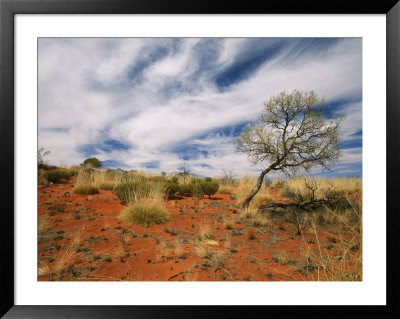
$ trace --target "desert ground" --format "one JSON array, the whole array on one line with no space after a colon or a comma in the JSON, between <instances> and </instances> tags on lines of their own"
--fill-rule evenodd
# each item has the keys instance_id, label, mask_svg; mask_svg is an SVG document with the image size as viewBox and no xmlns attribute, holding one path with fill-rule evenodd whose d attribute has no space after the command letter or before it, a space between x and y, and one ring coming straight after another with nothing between
<instances>
[{"instance_id":1,"label":"desert ground","mask_svg":"<svg viewBox=\"0 0 400 319\"><path fill-rule=\"evenodd\" d=\"M227 185L220 184L217 192L209 196L181 196L178 191L162 201L169 215L168 220L151 223L133 223L122 217L122 213L130 203L124 205L116 193L115 185L97 188L97 194L80 194L75 191L81 177L79 172L53 182L43 181L43 176L39 175L38 198L38 281L327 281L362 280L361 237L361 189L346 193L330 201L317 199L313 191L311 202L300 195L303 205L298 198L288 191L284 181L270 181L264 185L250 207L246 209L240 207L240 193L249 189L254 181L249 176ZM145 183L152 184L151 179Z\"/></svg>"}]
</instances>

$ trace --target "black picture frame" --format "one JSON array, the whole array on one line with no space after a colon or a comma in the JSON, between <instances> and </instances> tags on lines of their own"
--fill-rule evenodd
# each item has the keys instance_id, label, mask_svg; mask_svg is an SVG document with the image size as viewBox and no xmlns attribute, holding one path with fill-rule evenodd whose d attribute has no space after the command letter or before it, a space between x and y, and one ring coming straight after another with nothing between
<instances>
[{"instance_id":1,"label":"black picture frame","mask_svg":"<svg viewBox=\"0 0 400 319\"><path fill-rule=\"evenodd\" d=\"M134 318L184 317L193 318L240 316L247 317L251 312L260 311L261 315L275 316L290 315L297 317L308 317L316 315L339 318L352 318L362 315L384 318L400 317L398 303L398 293L399 275L395 265L400 233L395 231L399 221L396 206L397 181L399 176L398 164L400 160L398 144L400 111L400 67L399 62L400 52L400 3L396 0L308 0L258 1L249 0L235 3L230 1L138 0L16 0L0 0L0 115L0 149L2 153L0 157L2 189L1 196L1 222L2 228L0 232L2 246L1 261L1 283L0 314L6 318ZM386 35L387 45L387 116L386 120L387 148L386 158L387 190L386 196L387 238L387 278L381 278L387 282L387 306L237 306L103 306L27 306L15 305L14 300L14 189L15 185L14 122L14 14L130 14L228 14L232 13L249 14L385 14L387 23ZM382 169L377 167L377 173L382 174Z\"/></svg>"}]
</instances>

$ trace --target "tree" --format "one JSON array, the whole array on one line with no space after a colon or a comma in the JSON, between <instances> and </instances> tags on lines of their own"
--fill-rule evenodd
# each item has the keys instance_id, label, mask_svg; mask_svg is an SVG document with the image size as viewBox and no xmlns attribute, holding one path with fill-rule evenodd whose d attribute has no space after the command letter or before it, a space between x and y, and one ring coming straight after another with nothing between
<instances>
[{"instance_id":1,"label":"tree","mask_svg":"<svg viewBox=\"0 0 400 319\"><path fill-rule=\"evenodd\" d=\"M209 196L210 199L212 194L213 195L217 192L219 188L219 184L217 180L209 180L205 179L204 181L201 181L201 186L204 194Z\"/></svg>"},{"instance_id":2,"label":"tree","mask_svg":"<svg viewBox=\"0 0 400 319\"><path fill-rule=\"evenodd\" d=\"M50 154L50 151L49 150L45 151L46 150L42 147L40 147L37 152L37 156L38 164L43 164L44 160L44 157Z\"/></svg>"},{"instance_id":3,"label":"tree","mask_svg":"<svg viewBox=\"0 0 400 319\"><path fill-rule=\"evenodd\" d=\"M101 168L102 166L101 160L100 162L97 158L89 158L87 159L86 159L83 163L84 166L88 165L88 164L93 166L93 168Z\"/></svg>"},{"instance_id":4,"label":"tree","mask_svg":"<svg viewBox=\"0 0 400 319\"><path fill-rule=\"evenodd\" d=\"M261 173L257 180L256 184L240 206L247 208L250 202L260 189L265 175L272 171L280 171L288 175L293 174L301 170L310 171L313 167L321 166L326 170L342 156L339 147L340 137L340 128L343 117L325 120L323 111L326 107L323 100L318 98L314 92L303 92L295 90L289 94L282 92L265 102L265 109L261 114L258 122L250 124L235 142L237 149L247 153L249 158L253 165L265 162L266 166Z\"/></svg>"},{"instance_id":5,"label":"tree","mask_svg":"<svg viewBox=\"0 0 400 319\"><path fill-rule=\"evenodd\" d=\"M175 175L180 176L183 178L184 182L185 184L186 182L186 178L191 175L193 175L190 169L185 166L187 165L183 164L177 169L180 171L180 172Z\"/></svg>"}]
</instances>

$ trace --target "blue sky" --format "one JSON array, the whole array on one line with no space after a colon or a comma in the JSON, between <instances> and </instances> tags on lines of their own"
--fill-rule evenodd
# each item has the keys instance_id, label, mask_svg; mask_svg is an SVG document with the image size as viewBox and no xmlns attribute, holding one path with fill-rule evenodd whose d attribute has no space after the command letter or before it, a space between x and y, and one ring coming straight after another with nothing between
<instances>
[{"instance_id":1,"label":"blue sky","mask_svg":"<svg viewBox=\"0 0 400 319\"><path fill-rule=\"evenodd\" d=\"M346 118L342 126L343 141L340 145L344 155L329 173L314 169L313 174L323 174L329 176L362 176L362 38L39 38L38 132L39 146L51 151L46 160L53 164L75 165L90 157L96 157L104 162L104 166L172 173L184 162L198 176L219 176L223 169L232 170L238 175L259 171L263 166L252 166L244 154L235 150L233 143L248 123L257 119L263 108L263 102L280 91L313 90L330 105L328 117L345 113Z\"/></svg>"}]
</instances>

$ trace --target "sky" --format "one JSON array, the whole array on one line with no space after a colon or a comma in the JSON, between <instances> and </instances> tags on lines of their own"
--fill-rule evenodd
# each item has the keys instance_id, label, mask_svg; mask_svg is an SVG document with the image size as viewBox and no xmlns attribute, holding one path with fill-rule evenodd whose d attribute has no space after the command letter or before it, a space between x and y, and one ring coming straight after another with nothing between
<instances>
[{"instance_id":1,"label":"sky","mask_svg":"<svg viewBox=\"0 0 400 319\"><path fill-rule=\"evenodd\" d=\"M328 117L346 114L341 131L343 139L340 145L343 155L330 171L313 170L311 174L329 176L362 176L362 38L40 38L38 42L38 145L52 152L44 158L52 165L78 165L91 156L102 161L105 167L175 173L183 163L197 176L220 176L225 169L239 176L247 173L256 174L268 164L252 166L246 154L235 149L233 142L249 122L257 120L268 98L282 91L313 90L330 106Z\"/></svg>"}]
</instances>

